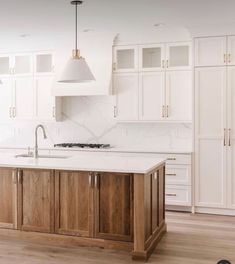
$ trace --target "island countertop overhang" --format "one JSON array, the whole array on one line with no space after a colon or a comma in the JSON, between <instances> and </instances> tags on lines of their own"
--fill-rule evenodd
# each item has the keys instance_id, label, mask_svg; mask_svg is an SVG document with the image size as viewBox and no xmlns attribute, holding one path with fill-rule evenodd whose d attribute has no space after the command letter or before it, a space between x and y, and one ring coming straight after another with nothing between
<instances>
[{"instance_id":1,"label":"island countertop overhang","mask_svg":"<svg viewBox=\"0 0 235 264\"><path fill-rule=\"evenodd\" d=\"M5 155L1 154L0 157L0 167L24 169L45 169L58 170L79 171L102 172L130 173L137 174L145 174L149 173L161 165L165 163L166 160L162 158L139 157L129 156L128 157L124 156L108 155L110 156L100 156L88 155L84 156L80 154L62 159L63 158L41 158L37 159L25 157L18 157L16 158L14 154L9 154Z\"/></svg>"}]
</instances>

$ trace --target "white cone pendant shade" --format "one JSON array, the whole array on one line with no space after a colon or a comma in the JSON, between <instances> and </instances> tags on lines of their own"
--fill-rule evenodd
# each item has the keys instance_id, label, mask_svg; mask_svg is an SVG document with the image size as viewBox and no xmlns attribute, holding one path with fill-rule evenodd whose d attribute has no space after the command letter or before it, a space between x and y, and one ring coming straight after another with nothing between
<instances>
[{"instance_id":1,"label":"white cone pendant shade","mask_svg":"<svg viewBox=\"0 0 235 264\"><path fill-rule=\"evenodd\" d=\"M59 82L68 83L73 83L88 82L94 80L96 80L95 79L84 58L71 58L67 63L67 64L63 72L59 81Z\"/></svg>"},{"instance_id":2,"label":"white cone pendant shade","mask_svg":"<svg viewBox=\"0 0 235 264\"><path fill-rule=\"evenodd\" d=\"M68 61L62 74L59 81L57 82L70 83L80 83L85 82L94 81L95 79L84 58L80 56L80 52L77 47L77 7L83 3L84 2L80 0L76 0L71 2L72 5L75 5L75 19L76 17L75 24L75 49L73 52L73 57Z\"/></svg>"}]
</instances>

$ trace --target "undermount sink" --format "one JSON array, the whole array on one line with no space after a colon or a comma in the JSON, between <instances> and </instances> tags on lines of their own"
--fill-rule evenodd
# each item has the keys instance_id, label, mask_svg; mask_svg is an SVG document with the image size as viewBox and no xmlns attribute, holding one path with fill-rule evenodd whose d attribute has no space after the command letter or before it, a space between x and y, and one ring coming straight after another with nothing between
<instances>
[{"instance_id":1,"label":"undermount sink","mask_svg":"<svg viewBox=\"0 0 235 264\"><path fill-rule=\"evenodd\" d=\"M39 154L38 159L44 158L45 159L51 159L49 158L54 159L52 158L57 159L66 159L70 157L68 156L52 155L40 155ZM16 157L14 158L34 158L33 155L27 154L19 154L14 156Z\"/></svg>"}]
</instances>

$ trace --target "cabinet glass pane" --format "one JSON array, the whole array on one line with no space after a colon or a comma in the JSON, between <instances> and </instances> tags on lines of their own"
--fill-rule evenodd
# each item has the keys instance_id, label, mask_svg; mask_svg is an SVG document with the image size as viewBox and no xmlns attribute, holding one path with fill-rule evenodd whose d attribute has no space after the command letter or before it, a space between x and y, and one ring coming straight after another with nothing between
<instances>
[{"instance_id":1,"label":"cabinet glass pane","mask_svg":"<svg viewBox=\"0 0 235 264\"><path fill-rule=\"evenodd\" d=\"M0 74L9 74L9 66L10 68L9 64L10 63L9 61L9 57L0 57Z\"/></svg>"},{"instance_id":2,"label":"cabinet glass pane","mask_svg":"<svg viewBox=\"0 0 235 264\"><path fill-rule=\"evenodd\" d=\"M169 66L172 67L185 66L189 66L189 46L171 46L173 47L169 47L169 59L170 57Z\"/></svg>"},{"instance_id":3,"label":"cabinet glass pane","mask_svg":"<svg viewBox=\"0 0 235 264\"><path fill-rule=\"evenodd\" d=\"M124 50L117 50L117 69L130 69L134 68L135 63L134 60L134 50L132 49L126 49Z\"/></svg>"},{"instance_id":4,"label":"cabinet glass pane","mask_svg":"<svg viewBox=\"0 0 235 264\"><path fill-rule=\"evenodd\" d=\"M50 54L41 54L36 56L36 72L40 73L47 72L51 72L52 70L52 55Z\"/></svg>"},{"instance_id":5,"label":"cabinet glass pane","mask_svg":"<svg viewBox=\"0 0 235 264\"><path fill-rule=\"evenodd\" d=\"M30 58L29 56L16 56L15 59L15 73L18 74L23 74L30 73L31 69L31 65Z\"/></svg>"},{"instance_id":6,"label":"cabinet glass pane","mask_svg":"<svg viewBox=\"0 0 235 264\"><path fill-rule=\"evenodd\" d=\"M161 48L159 47L155 47L157 48L143 48L143 55L142 53L143 59L143 63L142 67L145 68L150 68L161 67Z\"/></svg>"}]
</instances>

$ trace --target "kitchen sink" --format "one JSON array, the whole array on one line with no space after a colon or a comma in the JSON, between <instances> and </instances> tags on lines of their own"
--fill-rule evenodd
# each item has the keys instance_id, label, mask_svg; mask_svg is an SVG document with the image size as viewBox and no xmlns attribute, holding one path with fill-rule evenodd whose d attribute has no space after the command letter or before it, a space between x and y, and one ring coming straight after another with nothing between
<instances>
[{"instance_id":1,"label":"kitchen sink","mask_svg":"<svg viewBox=\"0 0 235 264\"><path fill-rule=\"evenodd\" d=\"M42 159L65 159L69 158L69 156L53 155L40 155L39 154L38 159L44 158ZM34 158L33 155L29 154L19 154L14 156L16 157L14 158Z\"/></svg>"}]
</instances>

